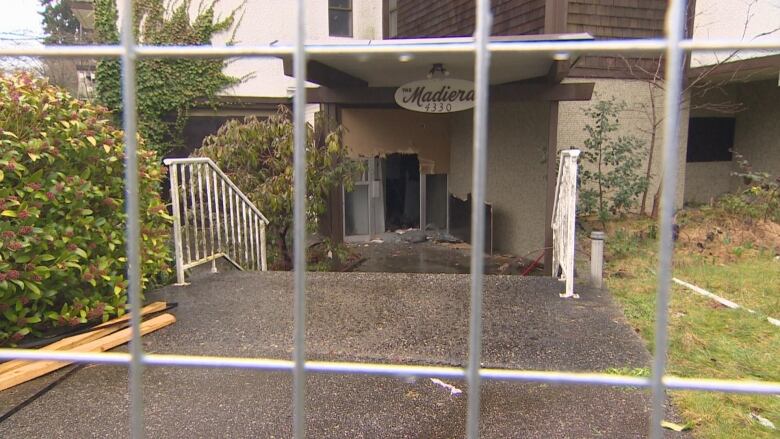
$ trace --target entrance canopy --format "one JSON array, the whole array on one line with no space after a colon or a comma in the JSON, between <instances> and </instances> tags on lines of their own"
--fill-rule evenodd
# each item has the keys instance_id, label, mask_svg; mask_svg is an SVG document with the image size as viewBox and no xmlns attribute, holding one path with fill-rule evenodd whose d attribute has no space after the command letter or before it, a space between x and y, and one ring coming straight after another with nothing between
<instances>
[{"instance_id":1,"label":"entrance canopy","mask_svg":"<svg viewBox=\"0 0 780 439\"><path fill-rule=\"evenodd\" d=\"M469 37L451 38L400 39L386 40L351 40L345 43L339 42L340 48L353 45L357 48L382 46L388 50L367 54L358 54L347 51L315 51L308 54L307 80L319 85L332 88L347 87L397 87L408 82L424 79L434 64L441 64L451 78L473 80L474 70L474 53L457 50L457 46L474 40ZM496 51L491 54L490 84L495 85L518 82L534 78L546 77L557 84L566 75L569 66L573 60L556 58L552 53L523 53ZM572 34L491 37L491 41L498 44L505 43L552 41L591 40L592 36L584 33ZM405 48L429 44L433 48L432 52L421 54L405 52ZM285 75L292 76L292 56L283 56ZM328 44L312 44L312 48L327 48Z\"/></svg>"}]
</instances>

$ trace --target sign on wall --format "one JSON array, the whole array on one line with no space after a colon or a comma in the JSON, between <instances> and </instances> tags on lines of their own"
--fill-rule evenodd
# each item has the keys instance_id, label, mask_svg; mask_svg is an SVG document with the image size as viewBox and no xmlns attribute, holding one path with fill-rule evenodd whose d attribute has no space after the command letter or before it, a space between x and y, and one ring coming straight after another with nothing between
<instances>
[{"instance_id":1,"label":"sign on wall","mask_svg":"<svg viewBox=\"0 0 780 439\"><path fill-rule=\"evenodd\" d=\"M436 78L409 82L399 87L395 93L395 100L398 105L409 110L428 113L449 113L474 108L474 85L472 81L445 78L441 79Z\"/></svg>"}]
</instances>

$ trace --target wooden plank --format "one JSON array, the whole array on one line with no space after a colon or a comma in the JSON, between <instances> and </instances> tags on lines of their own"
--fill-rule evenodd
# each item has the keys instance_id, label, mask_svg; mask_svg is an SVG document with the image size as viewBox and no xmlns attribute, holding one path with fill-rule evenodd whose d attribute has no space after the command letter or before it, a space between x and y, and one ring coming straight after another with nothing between
<instances>
[{"instance_id":1,"label":"wooden plank","mask_svg":"<svg viewBox=\"0 0 780 439\"><path fill-rule=\"evenodd\" d=\"M568 75L570 68L570 62L567 58L566 60L554 60L551 65L546 76L548 83L555 84L561 83L564 78Z\"/></svg>"},{"instance_id":2,"label":"wooden plank","mask_svg":"<svg viewBox=\"0 0 780 439\"><path fill-rule=\"evenodd\" d=\"M40 348L40 350L67 350L82 344L88 343L111 334L123 328L119 326L110 327L65 338L49 345ZM0 364L0 375L20 367L33 363L35 361L25 360L12 360Z\"/></svg>"},{"instance_id":3,"label":"wooden plank","mask_svg":"<svg viewBox=\"0 0 780 439\"><path fill-rule=\"evenodd\" d=\"M73 362L53 361L37 361L15 369L0 375L0 391L10 388L28 381L55 371L72 363ZM127 328L115 333L88 343L73 347L69 352L101 352L106 351L126 343L130 340L132 328ZM142 323L140 327L141 335L145 335L149 333L170 325L176 321L175 317L171 314L163 314Z\"/></svg>"},{"instance_id":4,"label":"wooden plank","mask_svg":"<svg viewBox=\"0 0 780 439\"><path fill-rule=\"evenodd\" d=\"M146 306L141 309L141 316L162 311L167 307L167 302L157 301L159 302L154 302ZM107 321L106 322L96 326L95 328L100 328L118 323L129 320L130 316L129 313L120 317Z\"/></svg>"},{"instance_id":5,"label":"wooden plank","mask_svg":"<svg viewBox=\"0 0 780 439\"><path fill-rule=\"evenodd\" d=\"M42 350L64 350L99 339L123 328L124 326L118 324L125 322L129 319L130 314L125 314L124 316L107 321L99 325L95 326L96 330L68 337L40 348ZM34 362L26 360L12 360L0 364L0 374ZM142 308L141 313L142 316L164 310L167 306L167 302L154 302Z\"/></svg>"}]
</instances>

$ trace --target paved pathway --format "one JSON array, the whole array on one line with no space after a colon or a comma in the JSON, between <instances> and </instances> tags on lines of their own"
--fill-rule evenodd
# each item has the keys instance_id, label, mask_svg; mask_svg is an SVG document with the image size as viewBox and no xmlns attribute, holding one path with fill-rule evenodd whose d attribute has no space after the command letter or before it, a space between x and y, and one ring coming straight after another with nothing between
<instances>
[{"instance_id":1,"label":"paved pathway","mask_svg":"<svg viewBox=\"0 0 780 439\"><path fill-rule=\"evenodd\" d=\"M308 277L307 354L310 359L362 361L390 361L417 364L464 365L467 359L469 275L445 274L313 273ZM484 366L556 370L603 371L609 368L646 366L650 356L606 294L584 291L578 301L557 298L561 286L556 280L541 277L487 276L484 306ZM232 273L202 276L187 287L169 287L150 295L149 299L179 302L176 324L143 338L148 352L290 358L292 339L292 278L290 273ZM291 378L288 374L214 369L154 368L145 370L144 393L147 435L156 438L205 437L291 437ZM308 378L307 401L309 437L455 438L464 436L467 385L457 380L444 380L464 390L458 397L427 380L404 381L382 377L314 375ZM646 392L634 389L486 382L482 394L482 438L531 437L560 438L604 437L617 438L646 437L649 398ZM127 381L124 367L89 365L0 424L0 438L55 437L62 438L121 437L127 434ZM6 411L61 375L64 371L0 393L0 412Z\"/></svg>"}]
</instances>

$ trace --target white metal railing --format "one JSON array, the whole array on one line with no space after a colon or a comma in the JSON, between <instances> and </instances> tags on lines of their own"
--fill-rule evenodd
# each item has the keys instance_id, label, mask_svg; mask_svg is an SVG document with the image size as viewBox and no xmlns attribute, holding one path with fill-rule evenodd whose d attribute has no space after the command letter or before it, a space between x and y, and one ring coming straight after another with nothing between
<instances>
[{"instance_id":1,"label":"white metal railing","mask_svg":"<svg viewBox=\"0 0 780 439\"><path fill-rule=\"evenodd\" d=\"M553 240L553 262L552 271L553 275L558 275L560 280L565 281L565 291L560 297L578 297L574 292L575 227L576 213L577 191L578 158L580 154L579 150L573 149L561 151L559 167L557 176L552 220Z\"/></svg>"},{"instance_id":2,"label":"white metal railing","mask_svg":"<svg viewBox=\"0 0 780 439\"><path fill-rule=\"evenodd\" d=\"M208 262L212 263L212 271L216 273L216 259L223 258L240 270L267 270L266 255L266 227L268 220L249 199L210 158L180 158L163 160L170 170L170 188L174 226L174 237L177 284L185 285L185 270Z\"/></svg>"}]
</instances>

